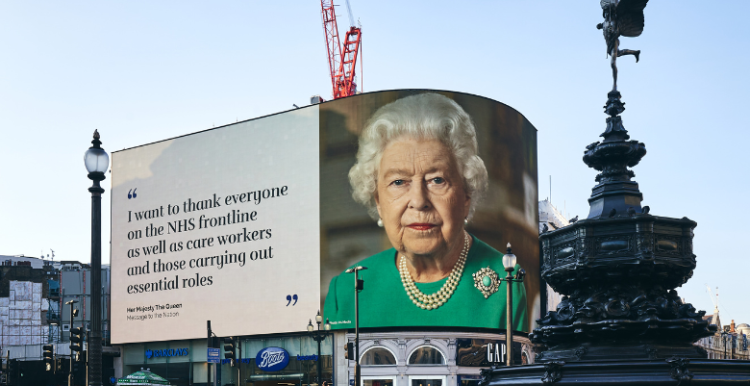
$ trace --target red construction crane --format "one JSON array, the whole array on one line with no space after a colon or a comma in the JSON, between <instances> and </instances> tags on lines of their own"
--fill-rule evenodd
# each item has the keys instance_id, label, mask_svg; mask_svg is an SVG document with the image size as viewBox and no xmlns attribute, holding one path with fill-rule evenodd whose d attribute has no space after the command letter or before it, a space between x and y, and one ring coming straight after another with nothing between
<instances>
[{"instance_id":1,"label":"red construction crane","mask_svg":"<svg viewBox=\"0 0 750 386\"><path fill-rule=\"evenodd\" d=\"M357 90L357 86L355 82L356 71L355 71L360 50L361 38L361 28L351 25L346 34L343 49L340 44L335 11L332 0L321 0L323 20L326 42L326 47L328 52L329 68L333 90L333 98L336 99L354 95ZM350 24L354 24L353 23L350 10Z\"/></svg>"}]
</instances>

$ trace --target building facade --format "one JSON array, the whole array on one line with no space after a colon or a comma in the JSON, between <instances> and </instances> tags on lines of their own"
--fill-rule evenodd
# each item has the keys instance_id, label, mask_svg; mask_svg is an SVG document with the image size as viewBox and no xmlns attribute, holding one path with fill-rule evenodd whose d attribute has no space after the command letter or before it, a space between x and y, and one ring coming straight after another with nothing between
<instances>
[{"instance_id":1,"label":"building facade","mask_svg":"<svg viewBox=\"0 0 750 386\"><path fill-rule=\"evenodd\" d=\"M315 385L319 383L317 373L320 364L322 379L330 385L333 379L333 334L328 334L321 343L319 352L317 342L309 333L292 333L264 336L236 337L235 362L223 357L224 348L220 347L220 364L209 364L207 360L207 339L184 340L121 345L123 355L115 360L118 378L142 369L147 369L169 380L172 386L206 386L208 379L213 379L217 385L244 385L251 383L257 386L296 385ZM273 357L282 362L273 364L268 357ZM222 341L217 346L223 346Z\"/></svg>"},{"instance_id":2,"label":"building facade","mask_svg":"<svg viewBox=\"0 0 750 386\"><path fill-rule=\"evenodd\" d=\"M85 330L90 330L91 318L91 296L92 292L91 283L91 269L90 265L74 261L62 261L54 263L57 273L57 281L59 285L59 291L56 310L59 310L60 323L61 327L57 339L61 341L67 341L68 337L67 333L71 327L78 327L83 326ZM102 293L102 301L101 310L103 342L105 346L109 343L110 298L110 267L103 264L101 273ZM79 311L78 315L74 317L71 323L69 306L64 304L71 300L77 301L76 307Z\"/></svg>"},{"instance_id":3,"label":"building facade","mask_svg":"<svg viewBox=\"0 0 750 386\"><path fill-rule=\"evenodd\" d=\"M708 337L701 338L696 344L706 350L709 359L733 359L750 360L750 351L749 344L750 326L746 323L736 325L733 319L729 325L722 326L718 320L718 312L715 312L716 317L710 317L716 321L719 328L716 334Z\"/></svg>"},{"instance_id":4,"label":"building facade","mask_svg":"<svg viewBox=\"0 0 750 386\"><path fill-rule=\"evenodd\" d=\"M505 358L505 335L493 333L404 331L406 332L371 332L360 334L360 363L362 374L363 386L476 386L480 382L480 371L494 365L503 366ZM524 364L533 363L531 342L524 336L514 336L513 358L515 364ZM335 385L341 386L351 385L355 375L355 362L344 359L342 355L337 355L337 364ZM343 350L344 345L355 340L354 334L348 333L336 336L337 349Z\"/></svg>"},{"instance_id":5,"label":"building facade","mask_svg":"<svg viewBox=\"0 0 750 386\"><path fill-rule=\"evenodd\" d=\"M538 201L539 215L539 234L545 232L545 229L552 230L566 226L570 224L569 220L565 218L561 212L553 205L549 199ZM562 295L554 291L550 286L545 283L544 285L546 289L546 308L543 312L543 315L547 311L554 311L562 299Z\"/></svg>"},{"instance_id":6,"label":"building facade","mask_svg":"<svg viewBox=\"0 0 750 386\"><path fill-rule=\"evenodd\" d=\"M84 327L85 331L90 329L91 313L91 271L89 265L74 261L56 261L25 256L0 256L0 343L3 353L2 357L9 371L3 372L0 380L15 385L36 385L66 380L69 369L70 346L69 331L71 327ZM112 358L120 353L108 345L109 329L109 267L103 266L102 271L102 315L105 344L103 352L103 373L106 379L114 375ZM43 345L52 344L54 356L60 364L58 369L47 371L43 359ZM71 324L70 307L64 303L70 300L79 301L75 306L79 311ZM85 376L79 376L80 385L85 383ZM87 343L83 342L84 351Z\"/></svg>"},{"instance_id":7,"label":"building facade","mask_svg":"<svg viewBox=\"0 0 750 386\"><path fill-rule=\"evenodd\" d=\"M115 306L116 339L123 355L114 361L118 378L146 368L176 385L203 385L217 377L217 385L294 386L350 385L354 379L354 361L344 358L345 347L354 340L352 330L336 330L319 344L306 332L237 337L236 363L209 364L209 345L206 338L196 339L203 333L195 322L188 333L163 339L134 335L130 324L119 324L129 315L116 315L126 308L122 303ZM274 116L274 133L279 132L284 119L304 123L310 118L311 126L300 126L300 130L318 130L315 156L307 162L317 162L319 176L313 188L299 186L320 196L319 207L313 214L320 231L303 230L320 244L300 245L320 251L318 267L311 271L320 287L319 309L326 318L325 301L332 279L354 264L393 246L386 232L368 212L367 208L353 199L347 174L355 163L361 129L380 106L421 92L417 90L396 90L370 95L362 95ZM442 92L474 118L479 153L488 169L491 198L478 203L472 219L466 226L468 232L497 251L504 251L511 241L519 264L525 271L527 324L521 330L530 331L546 300L540 294L539 259L537 233L536 130L520 113L509 107L488 99L466 94ZM363 364L362 376L368 386L438 386L471 385L478 382L481 369L504 361L504 330L494 328L479 333L451 323L425 331L413 331L422 327L418 321L415 327L374 328L362 331L359 358ZM188 140L189 135L169 142L167 152L158 151L158 156L149 165L150 170L163 170L164 174L150 174L154 185L190 169L182 160L200 161L199 166L213 164L215 156L198 155L206 148ZM123 285L126 265L136 275L152 274L133 261L137 245L127 243L142 237L134 230L133 239L112 240L116 285ZM263 303L248 299L247 303L227 302L226 312L230 318L231 307L258 307L253 317L267 311L270 315L261 324L283 315L272 328L252 329L252 321L245 321L247 329L237 327L225 330L239 333L288 331L297 329L296 321L290 321L292 313L276 314L263 309ZM274 271L263 271L263 279L256 282L283 288L283 280L300 280L306 272L291 276L287 267L310 259L293 260L291 253L287 262ZM226 282L216 281L201 299L212 306L199 309L218 326L222 317L204 311L231 297L239 287L227 287L227 292L218 292ZM136 165L145 152L156 151L157 147L146 145L137 150L113 153L113 165ZM210 134L263 130L266 121L260 119L219 128ZM519 332L516 363L533 361L528 340ZM113 199L113 213L120 211L121 217L113 216L113 228L130 223L130 211ZM189 177L204 186L221 174L211 171L206 174L197 169ZM157 294L128 297L127 302L155 303ZM172 253L184 262L199 254L176 248ZM140 168L123 168L113 167L113 184L120 176ZM258 183L249 171L242 173L249 186ZM118 302L124 298L125 287L113 291ZM199 187L196 183L184 196L194 198ZM299 295L293 292L286 295L288 307L293 295L296 304ZM181 165L177 170L168 166L178 159ZM190 314L192 323L204 315ZM305 223L293 212L294 223ZM291 238L284 242L293 246L298 240ZM113 232L114 238L120 237L127 232ZM300 320L299 331L305 328L305 320ZM466 316L477 311L466 307ZM462 282L473 291L472 282ZM294 153L308 148L306 143ZM255 280L250 274L242 280Z\"/></svg>"},{"instance_id":8,"label":"building facade","mask_svg":"<svg viewBox=\"0 0 750 386\"><path fill-rule=\"evenodd\" d=\"M219 364L209 364L207 339L203 339L127 344L120 346L122 356L114 358L117 378L144 369L160 375L176 386L207 386L209 378L221 386L239 385L270 386L312 386L325 385L348 386L353 385L355 361L345 359L346 344L355 342L355 335L349 331L326 331L319 346L313 334L304 332L263 336L236 337L235 362L224 358L223 342L219 342L221 354ZM364 332L360 334L360 361L364 386L476 386L480 379L480 371L493 365L503 366L506 354L504 334L492 333L419 331L401 332ZM525 335L514 336L513 356L515 365L533 363L533 353L531 344Z\"/></svg>"}]
</instances>

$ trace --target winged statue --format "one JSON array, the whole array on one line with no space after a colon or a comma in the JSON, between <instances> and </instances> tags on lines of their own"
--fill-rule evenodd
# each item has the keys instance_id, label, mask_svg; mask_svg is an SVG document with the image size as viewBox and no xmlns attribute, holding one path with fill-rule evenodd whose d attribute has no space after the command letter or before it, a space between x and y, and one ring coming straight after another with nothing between
<instances>
[{"instance_id":1,"label":"winged statue","mask_svg":"<svg viewBox=\"0 0 750 386\"><path fill-rule=\"evenodd\" d=\"M611 64L614 82L613 91L617 91L617 71L616 60L618 56L631 55L635 56L638 63L641 50L619 49L619 36L632 37L640 36L643 31L644 25L644 15L643 11L649 0L601 0L600 2L603 12L604 22L597 25L597 29L602 29L607 46L607 53L611 58Z\"/></svg>"}]
</instances>

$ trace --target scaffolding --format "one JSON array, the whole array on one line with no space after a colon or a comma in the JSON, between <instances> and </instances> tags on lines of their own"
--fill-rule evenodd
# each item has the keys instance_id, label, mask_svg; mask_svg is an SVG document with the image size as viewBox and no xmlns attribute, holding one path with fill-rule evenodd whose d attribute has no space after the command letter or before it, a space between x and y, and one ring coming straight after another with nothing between
<instances>
[{"instance_id":1,"label":"scaffolding","mask_svg":"<svg viewBox=\"0 0 750 386\"><path fill-rule=\"evenodd\" d=\"M48 304L47 299L42 299L42 283L35 283L27 281L20 281L10 280L9 297L0 297L0 328L2 332L0 336L0 345L4 346L33 345L45 343L47 335L42 326L42 304Z\"/></svg>"},{"instance_id":2,"label":"scaffolding","mask_svg":"<svg viewBox=\"0 0 750 386\"><path fill-rule=\"evenodd\" d=\"M48 282L47 313L48 334L47 343L56 343L61 341L61 335L60 325L61 321L60 308L60 281L50 279Z\"/></svg>"}]
</instances>

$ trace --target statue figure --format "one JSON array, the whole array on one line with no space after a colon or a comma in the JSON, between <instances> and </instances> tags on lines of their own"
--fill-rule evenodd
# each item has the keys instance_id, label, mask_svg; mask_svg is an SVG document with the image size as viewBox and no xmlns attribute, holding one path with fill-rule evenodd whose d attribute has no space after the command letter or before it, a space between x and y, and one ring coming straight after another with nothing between
<instances>
[{"instance_id":1,"label":"statue figure","mask_svg":"<svg viewBox=\"0 0 750 386\"><path fill-rule=\"evenodd\" d=\"M643 11L649 0L601 0L600 3L603 9L604 22L597 25L597 29L602 29L607 46L607 53L611 58L611 65L613 73L614 85L612 91L617 91L617 70L616 61L617 57L627 55L634 55L637 63L639 60L640 50L619 49L619 36L634 37L640 36L644 27L644 16Z\"/></svg>"}]
</instances>

